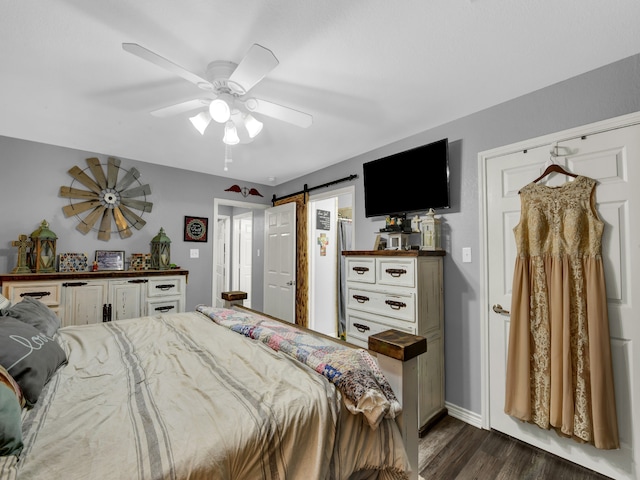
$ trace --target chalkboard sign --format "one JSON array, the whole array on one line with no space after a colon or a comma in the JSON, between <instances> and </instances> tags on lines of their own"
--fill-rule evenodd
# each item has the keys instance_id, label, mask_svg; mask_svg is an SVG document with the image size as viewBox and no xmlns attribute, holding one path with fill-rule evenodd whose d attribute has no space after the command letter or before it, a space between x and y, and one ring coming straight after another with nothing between
<instances>
[{"instance_id":1,"label":"chalkboard sign","mask_svg":"<svg viewBox=\"0 0 640 480\"><path fill-rule=\"evenodd\" d=\"M330 211L322 210L317 210L316 219L316 229L321 230L330 230Z\"/></svg>"}]
</instances>

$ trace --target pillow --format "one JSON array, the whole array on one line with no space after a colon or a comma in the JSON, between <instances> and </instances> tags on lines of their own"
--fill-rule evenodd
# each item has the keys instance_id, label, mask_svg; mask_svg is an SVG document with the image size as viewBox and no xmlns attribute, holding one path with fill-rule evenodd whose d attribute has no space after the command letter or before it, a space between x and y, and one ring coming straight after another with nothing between
<instances>
[{"instance_id":1,"label":"pillow","mask_svg":"<svg viewBox=\"0 0 640 480\"><path fill-rule=\"evenodd\" d=\"M21 407L14 392L3 383L0 383L0 457L11 455L18 455L23 449L21 415Z\"/></svg>"},{"instance_id":2,"label":"pillow","mask_svg":"<svg viewBox=\"0 0 640 480\"><path fill-rule=\"evenodd\" d=\"M66 362L66 355L56 341L36 330L33 326L11 317L2 317L0 321L0 363L16 381L22 390L27 406L34 406L44 386L59 367Z\"/></svg>"},{"instance_id":3,"label":"pillow","mask_svg":"<svg viewBox=\"0 0 640 480\"><path fill-rule=\"evenodd\" d=\"M23 300L2 311L3 315L15 318L31 325L44 334L50 337L54 336L61 324L60 320L54 312L42 302L26 295Z\"/></svg>"},{"instance_id":4,"label":"pillow","mask_svg":"<svg viewBox=\"0 0 640 480\"><path fill-rule=\"evenodd\" d=\"M25 401L24 396L20 387L15 380L1 364L0 366L0 384L4 384L13 391L17 398L21 407L25 406Z\"/></svg>"}]
</instances>

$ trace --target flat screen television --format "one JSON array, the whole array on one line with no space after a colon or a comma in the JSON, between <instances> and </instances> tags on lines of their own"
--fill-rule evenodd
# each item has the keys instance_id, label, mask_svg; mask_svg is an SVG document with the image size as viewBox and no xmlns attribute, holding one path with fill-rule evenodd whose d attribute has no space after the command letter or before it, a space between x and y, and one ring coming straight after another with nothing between
<instances>
[{"instance_id":1,"label":"flat screen television","mask_svg":"<svg viewBox=\"0 0 640 480\"><path fill-rule=\"evenodd\" d=\"M366 217L387 216L402 216L411 212L426 211L430 208L439 209L450 207L449 183L449 161L448 138L382 158L363 164L363 171Z\"/></svg>"}]
</instances>

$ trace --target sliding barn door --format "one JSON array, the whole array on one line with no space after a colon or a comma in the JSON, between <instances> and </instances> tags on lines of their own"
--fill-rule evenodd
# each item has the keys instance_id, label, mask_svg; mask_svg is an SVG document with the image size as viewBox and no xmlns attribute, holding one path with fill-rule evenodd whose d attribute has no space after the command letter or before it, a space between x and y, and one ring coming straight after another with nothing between
<instances>
[{"instance_id":1,"label":"sliding barn door","mask_svg":"<svg viewBox=\"0 0 640 480\"><path fill-rule=\"evenodd\" d=\"M516 250L513 229L519 221L520 211L519 189L540 175L556 142L494 157L487 155L484 159L486 220L487 269L489 314L487 323L489 394L489 423L492 428L616 479L640 479L640 349L640 304L640 276L640 125L598 131L597 126L584 127L584 136L572 130L572 135L563 137L575 139L557 142L557 162L573 173L597 179L596 196L598 214L605 223L603 250L613 360L616 403L621 450L605 451L560 437L554 431L547 431L504 415L505 377L512 281ZM563 175L551 174L548 185L557 185L571 179ZM540 140L532 140L531 145L540 145Z\"/></svg>"}]
</instances>

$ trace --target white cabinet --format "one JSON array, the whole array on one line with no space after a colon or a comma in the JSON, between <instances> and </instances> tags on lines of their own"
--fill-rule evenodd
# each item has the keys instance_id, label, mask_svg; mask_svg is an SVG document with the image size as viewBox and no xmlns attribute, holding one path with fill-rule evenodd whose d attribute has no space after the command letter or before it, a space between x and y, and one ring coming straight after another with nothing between
<instances>
[{"instance_id":1,"label":"white cabinet","mask_svg":"<svg viewBox=\"0 0 640 480\"><path fill-rule=\"evenodd\" d=\"M378 251L343 251L345 258L347 285L347 341L368 348L368 336L391 328L427 338L427 352L418 358L419 389L418 410L419 429L423 431L430 423L444 412L444 325L443 302L443 251L395 250Z\"/></svg>"},{"instance_id":2,"label":"white cabinet","mask_svg":"<svg viewBox=\"0 0 640 480\"><path fill-rule=\"evenodd\" d=\"M131 318L167 312L183 312L185 308L187 270L163 271L86 272L71 274L67 273L0 275L3 295L13 303L19 302L26 296L30 296L43 302L58 314L62 326L78 325Z\"/></svg>"}]
</instances>

